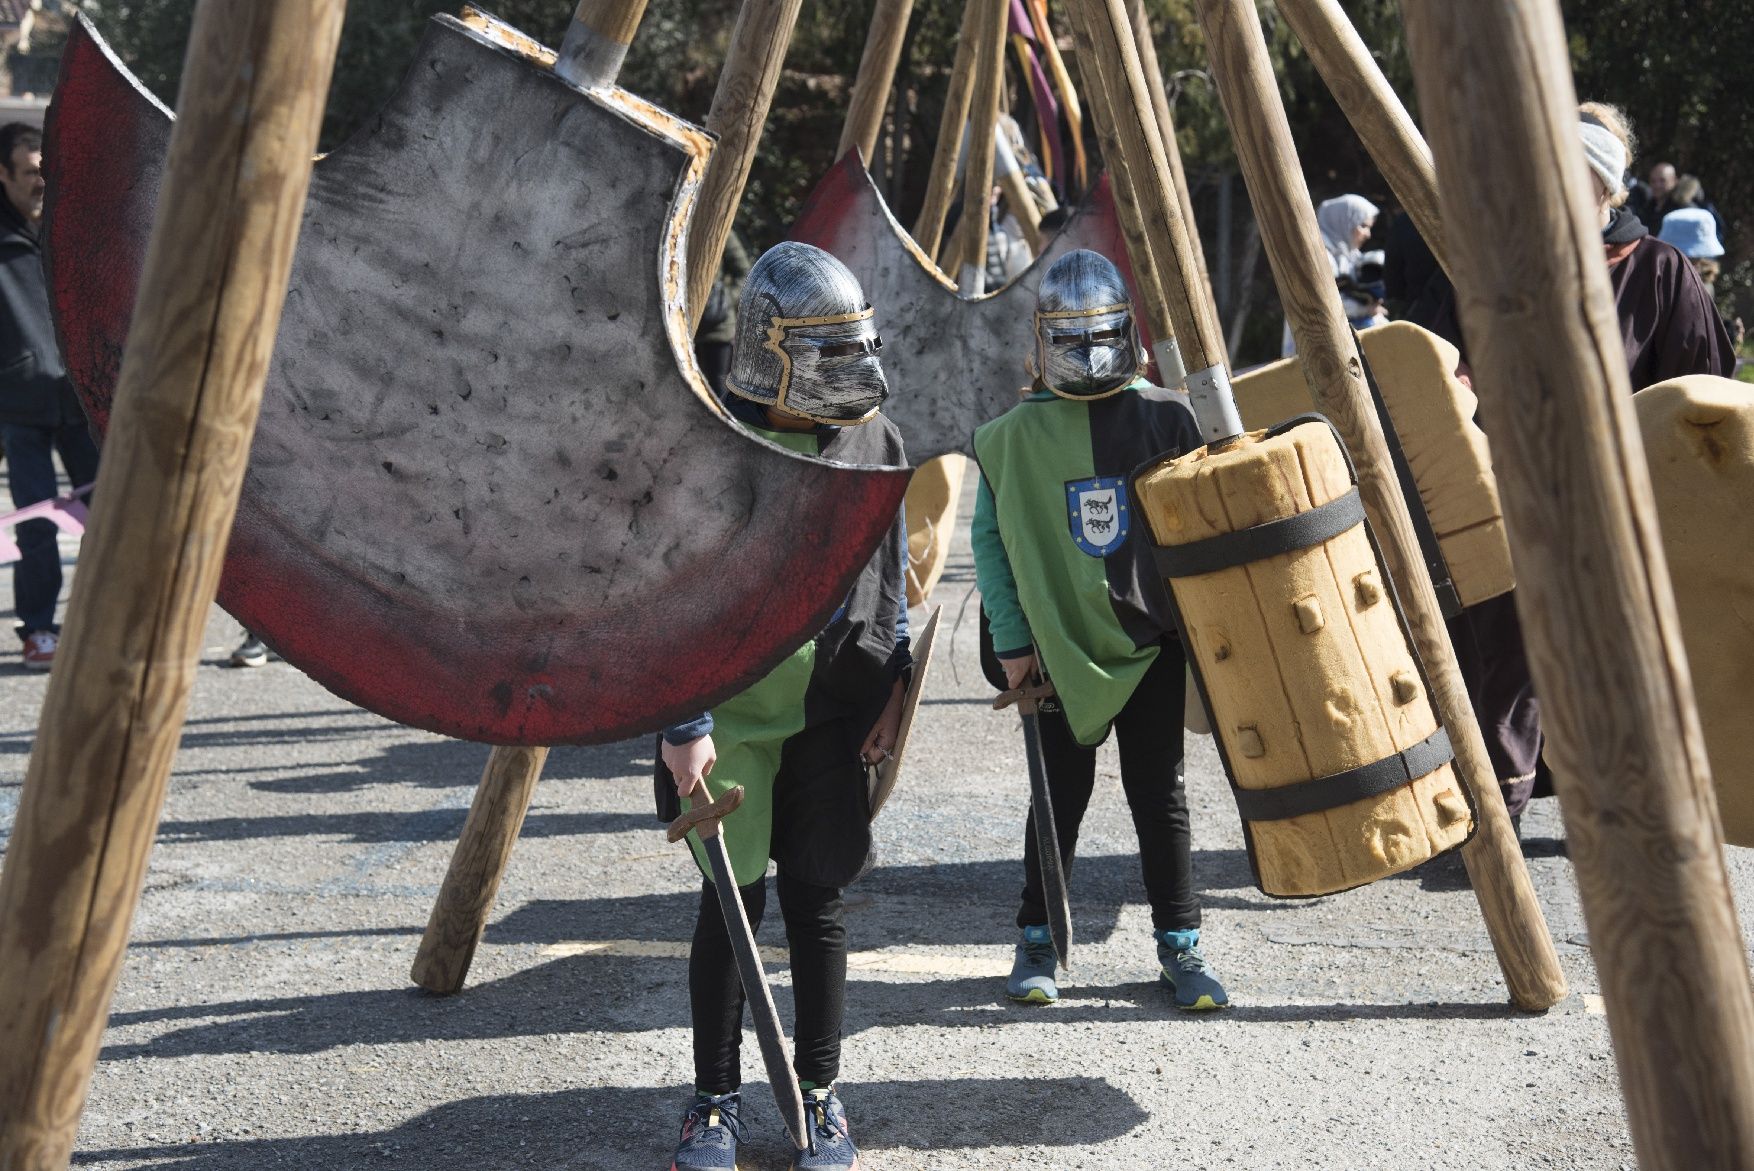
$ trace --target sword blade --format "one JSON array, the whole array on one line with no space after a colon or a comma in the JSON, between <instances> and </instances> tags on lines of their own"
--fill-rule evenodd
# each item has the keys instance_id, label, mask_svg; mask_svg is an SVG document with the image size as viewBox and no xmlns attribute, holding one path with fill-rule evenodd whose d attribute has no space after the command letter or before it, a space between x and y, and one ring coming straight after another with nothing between
<instances>
[{"instance_id":1,"label":"sword blade","mask_svg":"<svg viewBox=\"0 0 1754 1171\"><path fill-rule=\"evenodd\" d=\"M700 839L712 870L715 890L725 921L774 1098L793 1143L798 1151L806 1148L805 1110L799 1085L788 1058L788 1046L766 978L752 930L740 897L721 832Z\"/></svg>"},{"instance_id":2,"label":"sword blade","mask_svg":"<svg viewBox=\"0 0 1754 1171\"><path fill-rule=\"evenodd\" d=\"M1041 883L1048 910L1050 932L1060 963L1070 971L1069 955L1073 939L1072 919L1053 810L1040 743L1039 722L1036 713L1020 713L1025 733L1025 743Z\"/></svg>"}]
</instances>

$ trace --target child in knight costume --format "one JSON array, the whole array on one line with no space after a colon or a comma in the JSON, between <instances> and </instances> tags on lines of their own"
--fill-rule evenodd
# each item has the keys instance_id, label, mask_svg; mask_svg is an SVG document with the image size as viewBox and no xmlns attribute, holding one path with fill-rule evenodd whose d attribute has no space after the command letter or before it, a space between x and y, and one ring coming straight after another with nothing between
<instances>
[{"instance_id":1,"label":"child in knight costume","mask_svg":"<svg viewBox=\"0 0 1754 1171\"><path fill-rule=\"evenodd\" d=\"M1079 249L1050 267L1039 289L1031 392L1010 411L976 430L973 447L982 474L971 533L979 585L996 652L1012 689L1044 676L1057 693L1040 707L1039 736L1062 858L1068 870L1094 781L1096 750L1113 726L1118 735L1122 783L1136 828L1162 978L1183 1010L1215 1009L1227 1004L1226 994L1199 952L1200 909L1192 886L1189 813L1180 778L1185 667L1167 592L1130 508L1127 476L1145 460L1202 444L1193 415L1179 396L1140 378L1144 356L1128 291L1115 265L1095 252ZM1058 995L1033 814L1025 838L1025 885L1016 922L1022 933L1007 990L1013 1000L1050 1004Z\"/></svg>"},{"instance_id":2,"label":"child in knight costume","mask_svg":"<svg viewBox=\"0 0 1754 1171\"><path fill-rule=\"evenodd\" d=\"M686 796L700 783L716 798L737 784L747 791L742 805L722 821L733 872L751 925L759 924L766 904L765 870L770 857L778 863L777 890L788 937L796 1010L794 1067L804 1093L810 1142L793 1167L851 1169L858 1158L834 1084L838 1074L847 959L842 890L865 866L871 844L865 763L881 760L895 744L909 659L904 586L906 532L901 516L825 629L757 683L699 718L665 730L661 737L660 794ZM726 405L745 428L795 451L853 464L904 466L902 443L895 426L877 412L887 393L872 314L856 279L834 256L808 245L788 241L766 252L748 274L740 302ZM731 942L700 845L689 839L705 875L689 966L697 1097L685 1115L673 1171L732 1169L741 1132L739 1051L744 1001Z\"/></svg>"}]
</instances>

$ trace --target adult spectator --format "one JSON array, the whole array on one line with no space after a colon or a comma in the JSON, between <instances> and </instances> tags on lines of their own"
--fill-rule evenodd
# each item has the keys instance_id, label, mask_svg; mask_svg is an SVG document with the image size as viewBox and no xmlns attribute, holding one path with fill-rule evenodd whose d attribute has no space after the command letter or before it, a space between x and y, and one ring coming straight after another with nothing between
<instances>
[{"instance_id":1,"label":"adult spectator","mask_svg":"<svg viewBox=\"0 0 1754 1171\"><path fill-rule=\"evenodd\" d=\"M1316 216L1324 247L1328 254L1336 281L1354 276L1363 256L1362 246L1370 237L1379 212L1377 206L1360 195L1346 194L1323 201L1316 209ZM1287 319L1282 332L1282 356L1289 357L1295 353L1295 342ZM1381 259L1379 255L1377 279L1381 279Z\"/></svg>"},{"instance_id":2,"label":"adult spectator","mask_svg":"<svg viewBox=\"0 0 1754 1171\"><path fill-rule=\"evenodd\" d=\"M1715 284L1721 271L1719 261L1725 252L1717 232L1717 222L1705 208L1684 205L1669 213L1662 222L1659 239L1677 248L1694 266L1708 297L1716 302ZM1719 313L1734 344L1739 345L1744 334L1741 319L1724 315L1720 306ZM1680 189L1685 187L1685 178Z\"/></svg>"},{"instance_id":3,"label":"adult spectator","mask_svg":"<svg viewBox=\"0 0 1754 1171\"><path fill-rule=\"evenodd\" d=\"M56 497L58 485L52 454L58 452L72 485L81 487L95 480L99 455L57 349L37 234L46 190L41 167L41 134L28 124L12 123L0 127L0 220L0 425L13 504L21 508ZM14 602L25 667L46 670L53 664L59 630L54 618L63 578L54 524L38 519L19 526L16 536L21 555L13 570Z\"/></svg>"},{"instance_id":4,"label":"adult spectator","mask_svg":"<svg viewBox=\"0 0 1754 1171\"><path fill-rule=\"evenodd\" d=\"M1685 374L1731 375L1734 367L1734 347L1723 323L1692 265L1678 250L1650 235L1645 225L1623 207L1628 193L1622 180L1627 159L1632 155L1631 133L1618 109L1599 103L1581 105L1579 132L1594 183L1596 206L1633 391ZM1672 177L1673 168L1665 164L1652 171L1653 193L1662 179ZM1673 197L1673 184L1662 192L1665 205Z\"/></svg>"},{"instance_id":5,"label":"adult spectator","mask_svg":"<svg viewBox=\"0 0 1754 1171\"><path fill-rule=\"evenodd\" d=\"M1696 176L1685 174L1679 178L1669 200L1670 208L1663 219L1677 210L1696 209L1706 211L1714 222L1716 237L1720 244L1727 236L1725 222L1715 205L1707 196L1700 181ZM1660 221L1653 229L1661 237L1662 226Z\"/></svg>"},{"instance_id":6,"label":"adult spectator","mask_svg":"<svg viewBox=\"0 0 1754 1171\"><path fill-rule=\"evenodd\" d=\"M1633 209L1649 231L1654 232L1658 230L1663 216L1672 209L1671 196L1678 182L1677 170L1670 162L1659 162L1650 170L1641 205ZM1625 189L1623 176L1620 185Z\"/></svg>"}]
</instances>

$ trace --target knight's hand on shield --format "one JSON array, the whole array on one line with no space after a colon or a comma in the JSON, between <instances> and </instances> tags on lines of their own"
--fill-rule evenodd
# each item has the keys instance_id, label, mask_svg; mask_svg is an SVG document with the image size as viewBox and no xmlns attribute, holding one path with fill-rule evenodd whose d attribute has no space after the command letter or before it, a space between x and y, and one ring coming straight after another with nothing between
<instances>
[{"instance_id":1,"label":"knight's hand on shield","mask_svg":"<svg viewBox=\"0 0 1754 1171\"><path fill-rule=\"evenodd\" d=\"M892 755L899 733L902 708L906 690L902 681L898 679L893 686L891 695L882 713L869 732L861 748L861 755L869 764L877 764Z\"/></svg>"},{"instance_id":2,"label":"knight's hand on shield","mask_svg":"<svg viewBox=\"0 0 1754 1171\"><path fill-rule=\"evenodd\" d=\"M663 762L673 775L679 797L685 800L712 770L716 761L716 751L712 736L708 734L681 745L674 745L662 740L660 754Z\"/></svg>"}]
</instances>

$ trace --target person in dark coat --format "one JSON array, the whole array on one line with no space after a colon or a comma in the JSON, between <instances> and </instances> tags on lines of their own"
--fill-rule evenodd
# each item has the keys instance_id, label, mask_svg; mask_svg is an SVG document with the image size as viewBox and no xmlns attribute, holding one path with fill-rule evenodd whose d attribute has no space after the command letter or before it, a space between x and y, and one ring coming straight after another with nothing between
<instances>
[{"instance_id":1,"label":"person in dark coat","mask_svg":"<svg viewBox=\"0 0 1754 1171\"><path fill-rule=\"evenodd\" d=\"M23 122L0 125L0 218L0 440L4 445L10 492L14 507L22 508L56 497L58 488L53 456L58 452L73 487L84 487L96 480L98 452L59 353L51 315L38 233L45 188L41 166L41 134ZM63 578L54 523L35 519L17 527L17 542L21 555L13 570L14 603L26 667L47 670L53 663L59 629L54 620Z\"/></svg>"}]
</instances>

